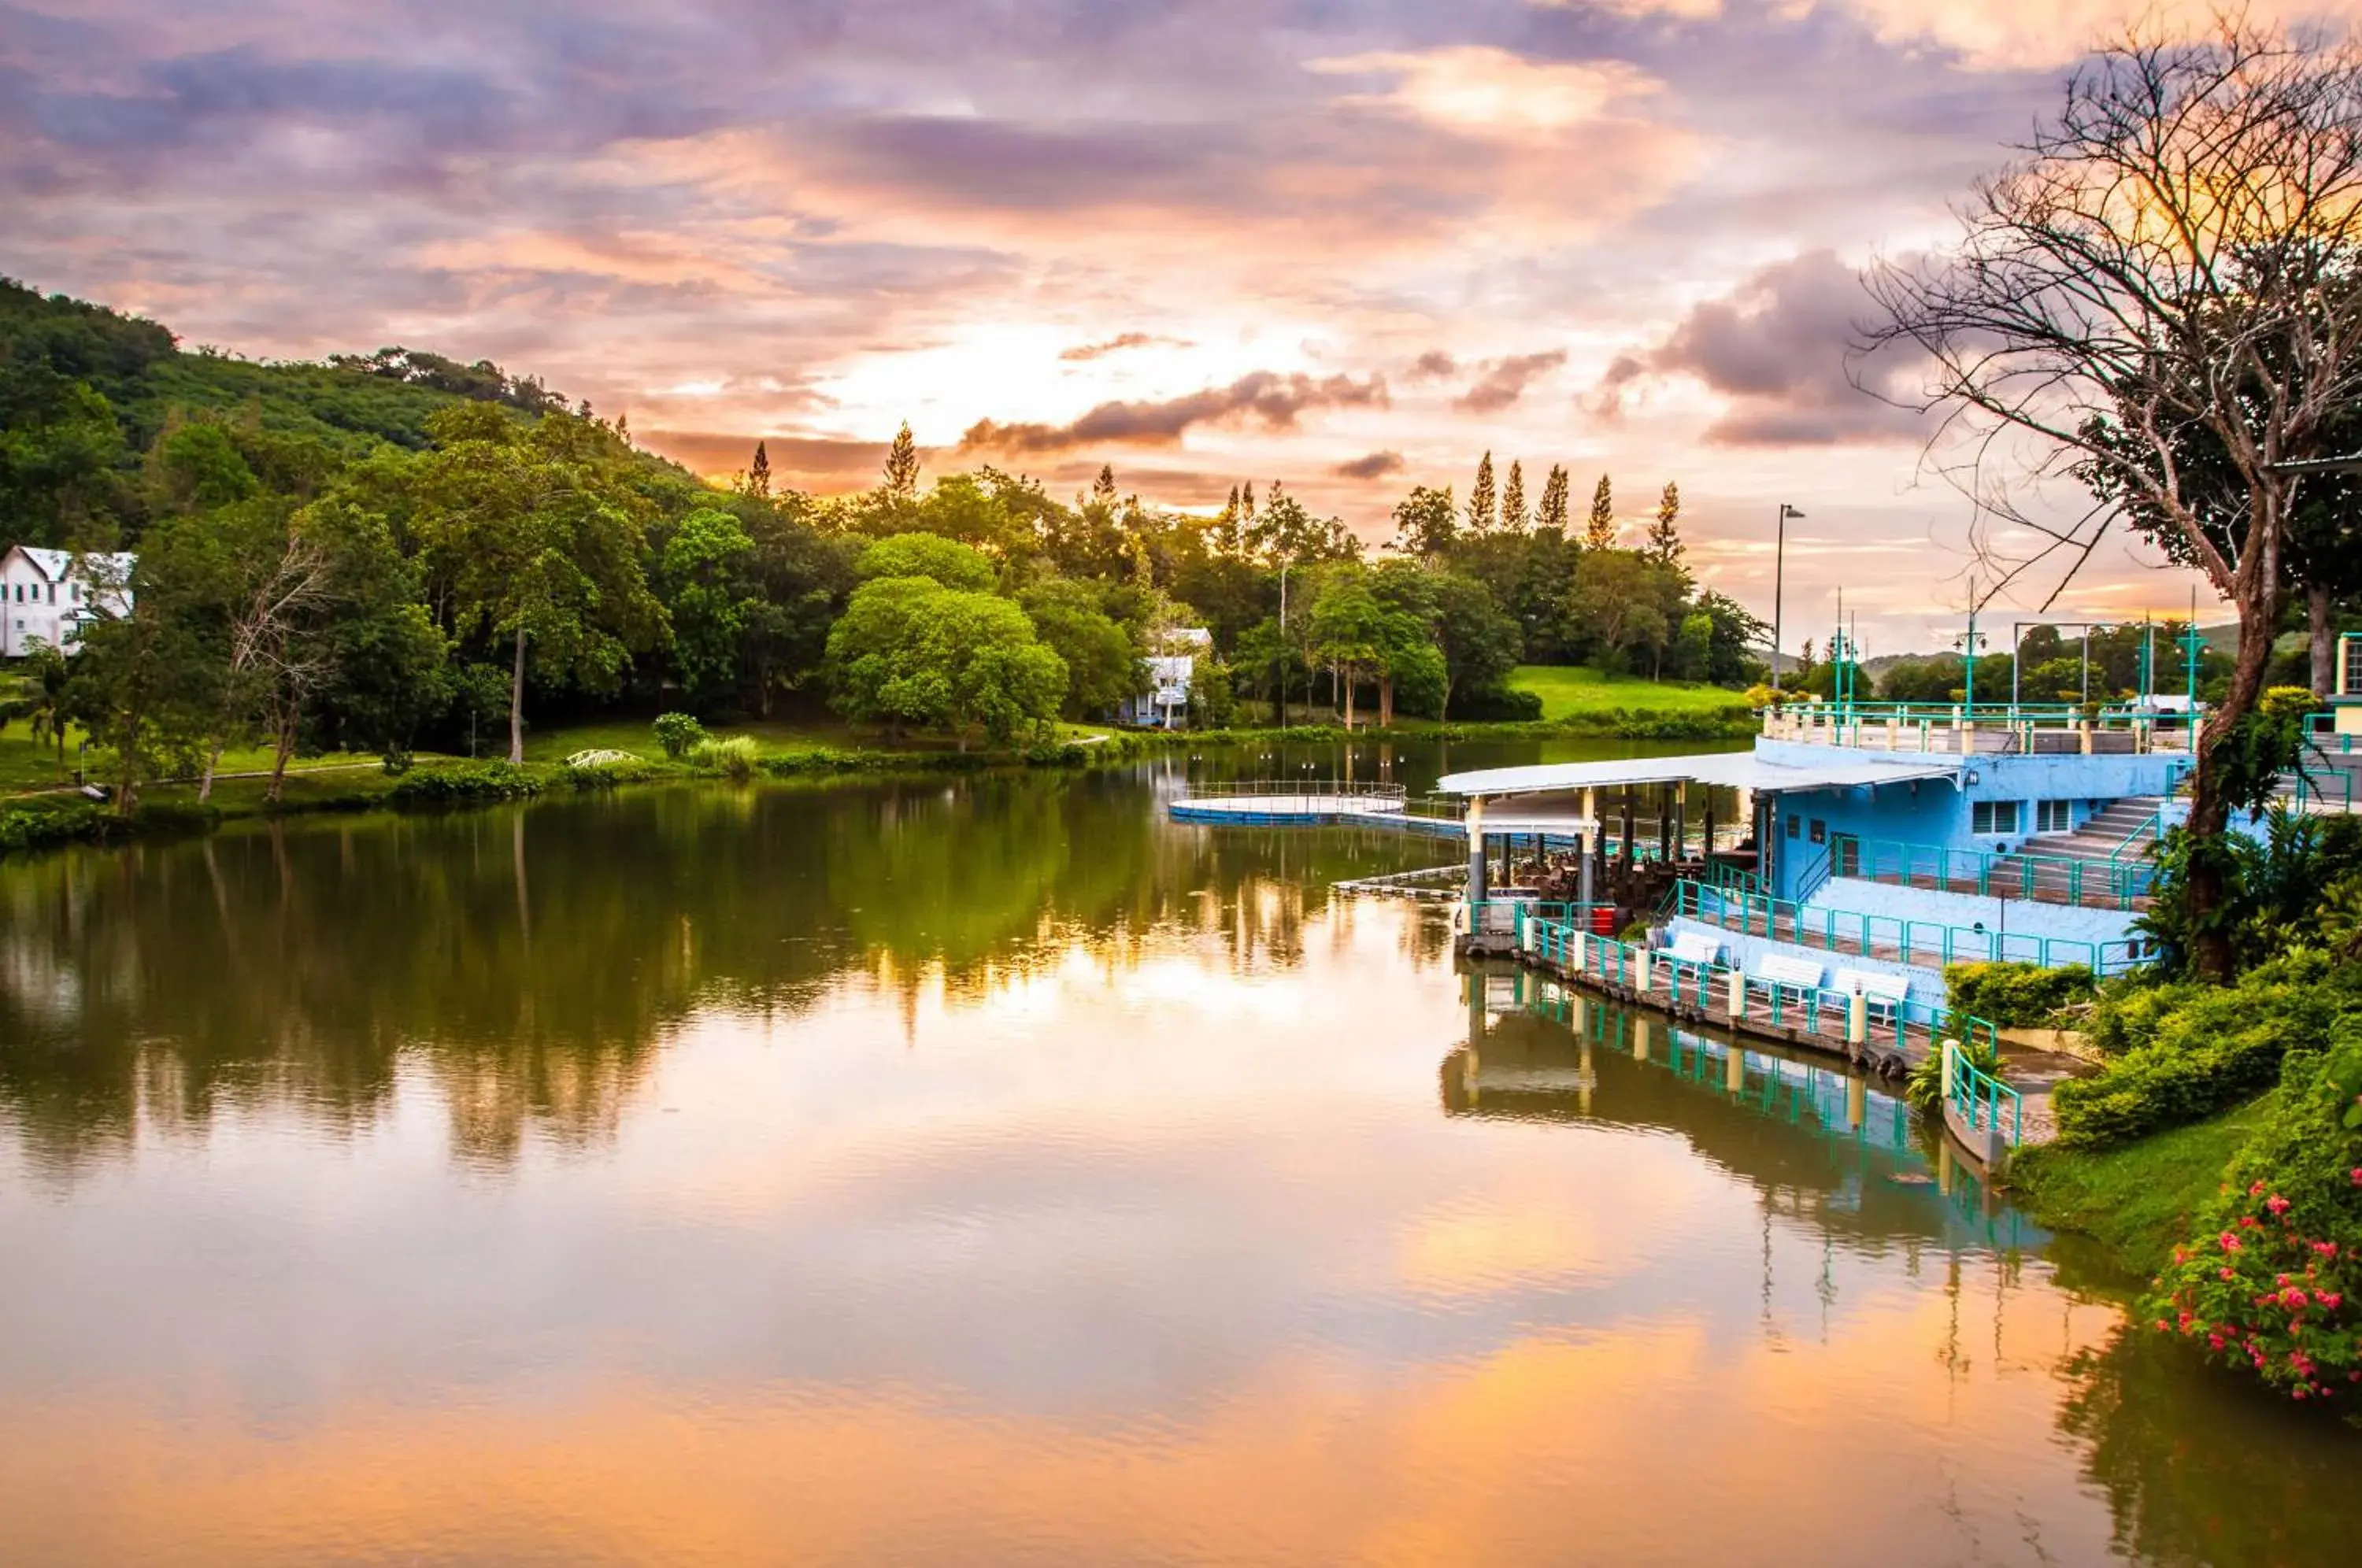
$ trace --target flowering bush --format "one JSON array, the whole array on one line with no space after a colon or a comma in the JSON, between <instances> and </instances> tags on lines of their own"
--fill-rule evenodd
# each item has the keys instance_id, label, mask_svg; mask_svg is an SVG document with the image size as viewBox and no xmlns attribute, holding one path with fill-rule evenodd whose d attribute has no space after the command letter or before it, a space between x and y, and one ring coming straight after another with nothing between
<instances>
[{"instance_id":1,"label":"flowering bush","mask_svg":"<svg viewBox=\"0 0 2362 1568\"><path fill-rule=\"evenodd\" d=\"M2198 1240L2177 1251L2147 1306L2157 1329L2202 1345L2210 1357L2248 1371L2294 1399L2362 1403L2362 1026L2347 1025L2331 1050L2290 1055L2273 1111L2232 1161L2222 1194L2196 1220Z\"/></svg>"}]
</instances>

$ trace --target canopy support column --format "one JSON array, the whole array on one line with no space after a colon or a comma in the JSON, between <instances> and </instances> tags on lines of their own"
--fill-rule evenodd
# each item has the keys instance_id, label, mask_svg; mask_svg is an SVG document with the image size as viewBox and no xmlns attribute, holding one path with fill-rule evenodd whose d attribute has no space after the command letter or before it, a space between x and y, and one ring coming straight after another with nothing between
<instances>
[{"instance_id":1,"label":"canopy support column","mask_svg":"<svg viewBox=\"0 0 2362 1568\"><path fill-rule=\"evenodd\" d=\"M1470 853L1467 900L1471 911L1471 932L1477 930L1476 909L1488 899L1488 867L1483 823L1485 801L1484 796L1471 797L1467 817Z\"/></svg>"}]
</instances>

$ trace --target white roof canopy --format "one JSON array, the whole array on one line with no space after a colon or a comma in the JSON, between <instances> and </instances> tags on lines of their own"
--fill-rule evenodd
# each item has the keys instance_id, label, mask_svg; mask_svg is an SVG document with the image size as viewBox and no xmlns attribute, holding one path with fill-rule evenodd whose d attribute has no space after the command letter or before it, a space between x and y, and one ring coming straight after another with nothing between
<instances>
[{"instance_id":1,"label":"white roof canopy","mask_svg":"<svg viewBox=\"0 0 2362 1568\"><path fill-rule=\"evenodd\" d=\"M1502 797L1685 781L1773 792L1883 784L1929 778L1959 779L1959 760L1873 758L1832 748L1829 757L1807 762L1769 761L1749 751L1494 768L1447 776L1438 782L1440 792L1467 796Z\"/></svg>"}]
</instances>

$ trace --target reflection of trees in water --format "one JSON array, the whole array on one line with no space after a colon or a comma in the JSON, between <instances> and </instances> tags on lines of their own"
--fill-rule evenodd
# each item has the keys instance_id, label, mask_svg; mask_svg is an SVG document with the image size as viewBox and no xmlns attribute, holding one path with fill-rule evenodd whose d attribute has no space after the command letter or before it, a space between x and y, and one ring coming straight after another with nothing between
<instances>
[{"instance_id":1,"label":"reflection of trees in water","mask_svg":"<svg viewBox=\"0 0 2362 1568\"><path fill-rule=\"evenodd\" d=\"M2268 1564L2344 1564L2355 1562L2362 1509L2356 1502L2355 1479L2362 1474L2362 1437L2324 1412L2293 1412L2224 1375L2199 1366L2180 1344L2128 1323L2103 1345L2070 1358L2063 1371L2072 1389L2058 1416L2060 1428L2081 1446L2083 1474L2109 1496L2117 1550L2143 1561L2235 1568Z\"/></svg>"},{"instance_id":2,"label":"reflection of trees in water","mask_svg":"<svg viewBox=\"0 0 2362 1568\"><path fill-rule=\"evenodd\" d=\"M193 842L59 854L11 862L0 874L0 1104L42 1165L63 1171L124 1145L138 1126L203 1126L225 1103L294 1104L317 1125L347 1131L380 1115L402 1070L424 1072L446 1099L457 1144L476 1157L509 1158L528 1134L592 1141L610 1133L646 1073L652 1043L701 1006L756 1016L800 1010L849 970L888 975L905 988L933 974L957 997L1083 945L1112 968L1132 964L1157 930L1207 936L1240 964L1291 962L1301 954L1308 898L1319 909L1333 878L1404 865L1402 844L1330 834L1233 834L1173 827L1126 775L1077 774L877 783L827 789L666 790L548 801L524 811L287 823Z\"/></svg>"}]
</instances>

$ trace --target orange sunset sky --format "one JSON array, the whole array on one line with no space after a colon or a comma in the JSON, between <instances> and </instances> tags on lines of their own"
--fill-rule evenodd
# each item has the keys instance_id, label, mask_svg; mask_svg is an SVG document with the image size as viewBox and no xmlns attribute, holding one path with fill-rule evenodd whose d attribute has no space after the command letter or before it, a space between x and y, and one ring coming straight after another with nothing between
<instances>
[{"instance_id":1,"label":"orange sunset sky","mask_svg":"<svg viewBox=\"0 0 2362 1568\"><path fill-rule=\"evenodd\" d=\"M1849 384L1845 346L1868 310L1856 269L1941 241L1951 201L2047 106L2084 44L2148 8L2136 0L911 0L902 4L441 0L359 7L307 0L0 0L0 273L158 316L195 345L301 358L395 343L497 361L628 419L638 440L710 474L742 468L759 436L785 481L823 492L861 487L906 418L936 472L988 460L1076 491L1106 461L1143 501L1209 508L1238 480L1279 481L1374 541L1410 484L1466 484L1479 453L1572 469L1578 505L1605 471L1633 524L1678 480L1699 575L1769 615L1775 506L1802 506L1786 560L1789 642L1826 632L1841 587L1874 652L1937 646L1966 601L1970 505L1926 458L1927 423ZM2112 540L2058 610L2112 616L2186 606L2190 581ZM1905 364L1863 372L1897 394L1918 384ZM2275 14L2338 17L2338 0Z\"/></svg>"}]
</instances>

